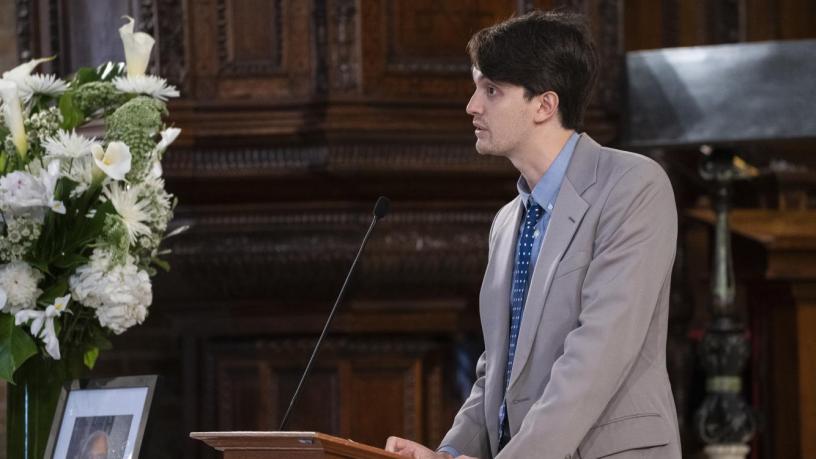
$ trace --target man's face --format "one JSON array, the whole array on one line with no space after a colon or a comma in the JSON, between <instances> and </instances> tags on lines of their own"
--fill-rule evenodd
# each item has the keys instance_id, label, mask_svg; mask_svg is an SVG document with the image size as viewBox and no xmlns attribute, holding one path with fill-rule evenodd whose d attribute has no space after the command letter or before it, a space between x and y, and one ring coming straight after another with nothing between
<instances>
[{"instance_id":1,"label":"man's face","mask_svg":"<svg viewBox=\"0 0 816 459\"><path fill-rule=\"evenodd\" d=\"M478 153L508 157L525 148L526 143L529 139L534 125L533 117L536 109L536 98L528 101L525 97L523 87L511 84L495 82L487 78L478 69L473 68L472 72L475 85L475 90L466 108L467 113L472 116L477 141L475 146Z\"/></svg>"}]
</instances>

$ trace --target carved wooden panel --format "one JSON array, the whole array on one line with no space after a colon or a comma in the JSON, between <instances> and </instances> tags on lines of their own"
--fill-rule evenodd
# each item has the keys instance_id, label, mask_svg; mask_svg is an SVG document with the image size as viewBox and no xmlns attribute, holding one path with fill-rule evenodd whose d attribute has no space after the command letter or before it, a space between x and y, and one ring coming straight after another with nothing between
<instances>
[{"instance_id":1,"label":"carved wooden panel","mask_svg":"<svg viewBox=\"0 0 816 459\"><path fill-rule=\"evenodd\" d=\"M291 206L271 207L213 208L194 211L183 209L177 212L177 223L192 224L192 229L183 237L168 241L174 269L159 278L156 285L157 293L167 300L182 301L193 298L204 300L272 299L276 300L295 299L301 302L331 299L351 261L370 219L371 206L350 207L295 208ZM399 203L398 208L380 223L361 262L355 298L393 298L393 291L399 291L402 300L423 298L435 293L448 298L456 298L456 292L477 290L487 251L487 234L495 209L483 210L465 208L440 212L415 209Z\"/></svg>"},{"instance_id":2,"label":"carved wooden panel","mask_svg":"<svg viewBox=\"0 0 816 459\"><path fill-rule=\"evenodd\" d=\"M516 2L508 0L499 2L486 0L467 2L441 2L429 0L416 1L402 0L373 0L361 3L360 21L365 35L361 38L362 48L364 93L370 97L377 97L418 100L441 100L465 102L471 88L468 57L464 48L473 32L514 14Z\"/></svg>"},{"instance_id":3,"label":"carved wooden panel","mask_svg":"<svg viewBox=\"0 0 816 459\"><path fill-rule=\"evenodd\" d=\"M303 389L302 396L290 419L289 430L314 430L370 444L383 446L388 436L396 434L422 441L438 441L441 436L438 423L429 420L440 417L443 403L440 396L442 380L439 376L439 344L419 338L391 338L354 339L334 338L326 341L320 355L320 360ZM299 380L302 370L314 344L314 339L262 339L250 341L212 341L204 348L206 365L204 369L206 401L202 402L203 424L219 430L276 430Z\"/></svg>"},{"instance_id":4,"label":"carved wooden panel","mask_svg":"<svg viewBox=\"0 0 816 459\"><path fill-rule=\"evenodd\" d=\"M191 43L193 92L188 97L222 100L272 100L279 101L303 99L312 92L313 85L311 73L313 63L312 48L309 38L312 30L310 2L289 0L203 0L189 3L193 39Z\"/></svg>"}]
</instances>

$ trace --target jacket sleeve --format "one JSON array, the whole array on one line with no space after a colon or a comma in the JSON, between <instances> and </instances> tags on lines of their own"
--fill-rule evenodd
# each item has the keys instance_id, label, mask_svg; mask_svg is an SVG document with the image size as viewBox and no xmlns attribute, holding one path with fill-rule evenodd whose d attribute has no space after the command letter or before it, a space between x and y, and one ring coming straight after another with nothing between
<instances>
[{"instance_id":1,"label":"jacket sleeve","mask_svg":"<svg viewBox=\"0 0 816 459\"><path fill-rule=\"evenodd\" d=\"M444 448L452 448L461 454L481 458L487 458L491 456L488 434L485 417L484 396L484 391L486 368L486 352L483 352L477 362L476 369L476 378L469 396L456 415L452 426L441 442L439 449ZM495 235L494 233L497 221L508 206L504 206L494 217L489 233L488 246L488 260L492 257Z\"/></svg>"},{"instance_id":2,"label":"jacket sleeve","mask_svg":"<svg viewBox=\"0 0 816 459\"><path fill-rule=\"evenodd\" d=\"M461 454L480 458L486 458L490 456L489 442L485 423L484 398L484 390L486 355L483 351L476 365L476 379L469 396L456 415L452 426L440 444L440 448L451 447Z\"/></svg>"},{"instance_id":3,"label":"jacket sleeve","mask_svg":"<svg viewBox=\"0 0 816 459\"><path fill-rule=\"evenodd\" d=\"M623 383L639 356L658 303L666 300L660 296L666 294L676 247L677 229L676 205L669 180L660 166L650 161L633 166L612 186L603 205L596 230L594 253L581 288L581 308L577 327L566 336L563 354L553 364L549 381L542 394L526 415L519 431L496 458L532 457L562 459L573 454Z\"/></svg>"}]
</instances>

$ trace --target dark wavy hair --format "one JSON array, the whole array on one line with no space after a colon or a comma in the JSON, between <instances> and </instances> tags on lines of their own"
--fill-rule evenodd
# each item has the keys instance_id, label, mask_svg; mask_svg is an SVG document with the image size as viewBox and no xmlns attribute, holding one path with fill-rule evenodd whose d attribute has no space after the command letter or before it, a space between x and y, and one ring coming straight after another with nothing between
<instances>
[{"instance_id":1,"label":"dark wavy hair","mask_svg":"<svg viewBox=\"0 0 816 459\"><path fill-rule=\"evenodd\" d=\"M525 95L528 99L548 91L554 91L559 97L559 111L561 123L567 129L579 129L597 77L598 58L585 17L579 14L556 11L545 12L537 10L510 19L479 31L472 36L467 46L472 65L493 81L513 84L525 88Z\"/></svg>"}]
</instances>

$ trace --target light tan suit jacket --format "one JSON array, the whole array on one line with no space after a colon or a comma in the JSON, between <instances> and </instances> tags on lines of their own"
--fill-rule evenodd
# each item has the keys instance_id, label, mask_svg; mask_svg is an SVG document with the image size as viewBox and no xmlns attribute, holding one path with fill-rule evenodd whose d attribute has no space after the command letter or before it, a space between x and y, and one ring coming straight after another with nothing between
<instances>
[{"instance_id":1,"label":"light tan suit jacket","mask_svg":"<svg viewBox=\"0 0 816 459\"><path fill-rule=\"evenodd\" d=\"M673 191L664 170L655 162L640 155L602 147L585 134L580 136L561 187L529 285L512 373L506 394L511 440L498 455L498 423L508 345L509 301L514 254L523 205L517 197L497 213L490 232L489 259L480 294L480 311L485 349L477 364L477 380L441 444L478 458L627 458L632 457L681 458L676 412L665 364L670 281L677 236L677 217Z\"/></svg>"}]
</instances>

